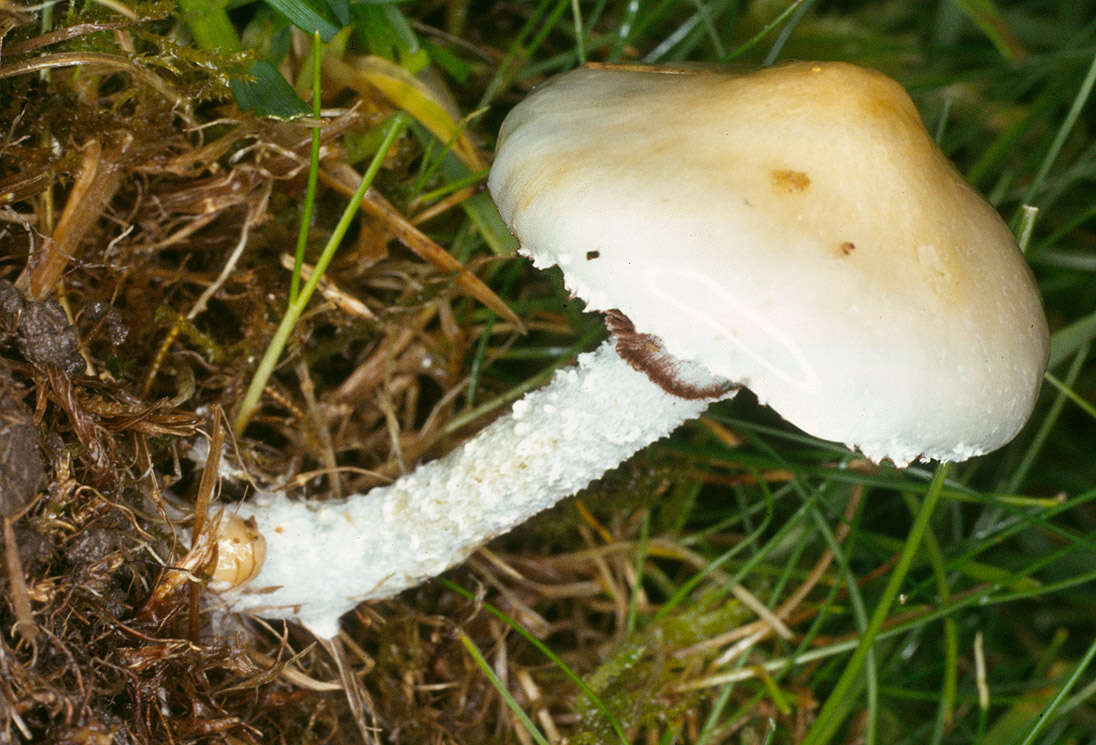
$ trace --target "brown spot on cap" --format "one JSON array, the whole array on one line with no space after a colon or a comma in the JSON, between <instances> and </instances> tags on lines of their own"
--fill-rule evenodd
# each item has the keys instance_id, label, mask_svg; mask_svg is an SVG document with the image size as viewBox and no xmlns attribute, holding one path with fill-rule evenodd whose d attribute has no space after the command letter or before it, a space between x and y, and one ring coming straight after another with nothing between
<instances>
[{"instance_id":1,"label":"brown spot on cap","mask_svg":"<svg viewBox=\"0 0 1096 745\"><path fill-rule=\"evenodd\" d=\"M846 241L841 243L840 247L840 251L843 256L847 256L853 253L856 247L854 243L850 241Z\"/></svg>"},{"instance_id":2,"label":"brown spot on cap","mask_svg":"<svg viewBox=\"0 0 1096 745\"><path fill-rule=\"evenodd\" d=\"M809 177L806 173L799 171L784 169L776 169L771 172L771 177L774 188L779 191L787 193L800 192L804 191L810 187L811 181Z\"/></svg>"},{"instance_id":3,"label":"brown spot on cap","mask_svg":"<svg viewBox=\"0 0 1096 745\"><path fill-rule=\"evenodd\" d=\"M590 261L594 260L600 257L600 252L596 250L586 251L586 260Z\"/></svg>"}]
</instances>

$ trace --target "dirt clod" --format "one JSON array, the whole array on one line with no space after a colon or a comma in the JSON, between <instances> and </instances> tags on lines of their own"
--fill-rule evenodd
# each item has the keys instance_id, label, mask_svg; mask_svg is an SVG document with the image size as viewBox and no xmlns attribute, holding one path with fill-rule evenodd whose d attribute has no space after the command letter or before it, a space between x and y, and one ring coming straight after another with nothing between
<instances>
[{"instance_id":1,"label":"dirt clod","mask_svg":"<svg viewBox=\"0 0 1096 745\"><path fill-rule=\"evenodd\" d=\"M14 335L20 351L26 360L40 368L55 367L70 376L80 374L85 364L79 354L79 338L75 328L70 324L62 307L55 300L29 301L9 282L0 280L0 324L8 335Z\"/></svg>"},{"instance_id":2,"label":"dirt clod","mask_svg":"<svg viewBox=\"0 0 1096 745\"><path fill-rule=\"evenodd\" d=\"M44 476L43 460L38 446L30 409L9 391L0 389L0 513L9 514L19 509L32 499Z\"/></svg>"}]
</instances>

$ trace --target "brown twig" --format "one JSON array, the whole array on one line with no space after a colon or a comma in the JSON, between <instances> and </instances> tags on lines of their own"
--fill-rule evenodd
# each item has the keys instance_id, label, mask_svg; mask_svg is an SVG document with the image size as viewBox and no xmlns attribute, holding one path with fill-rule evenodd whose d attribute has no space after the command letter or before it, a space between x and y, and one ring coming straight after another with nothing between
<instances>
[{"instance_id":1,"label":"brown twig","mask_svg":"<svg viewBox=\"0 0 1096 745\"><path fill-rule=\"evenodd\" d=\"M85 145L82 164L59 221L42 254L30 262L16 281L16 286L28 293L32 299L42 299L53 291L82 240L119 187L123 173L118 163L132 142L132 136L128 135L120 143L104 153L100 140L94 138Z\"/></svg>"},{"instance_id":2,"label":"brown twig","mask_svg":"<svg viewBox=\"0 0 1096 745\"><path fill-rule=\"evenodd\" d=\"M214 405L210 413L211 427L209 449L195 500L192 534L192 550L198 547L198 543L206 527L207 516L213 493L220 475L220 462L224 438L222 423L223 413L218 405ZM188 589L188 628L191 640L197 642L199 638L200 586L196 583L191 583ZM215 548L212 561L217 561ZM210 541L215 546L217 541Z\"/></svg>"},{"instance_id":3,"label":"brown twig","mask_svg":"<svg viewBox=\"0 0 1096 745\"><path fill-rule=\"evenodd\" d=\"M34 619L20 554L15 536L12 519L6 515L2 517L2 527L5 546L5 562L9 578L10 594L16 617L15 627L25 641L33 645L37 637L38 629Z\"/></svg>"},{"instance_id":4,"label":"brown twig","mask_svg":"<svg viewBox=\"0 0 1096 745\"><path fill-rule=\"evenodd\" d=\"M361 203L361 210L383 221L388 230L404 245L423 259L442 271L455 273L458 287L488 307L523 333L525 329L522 321L492 290L443 248L417 228L377 191L370 188ZM352 196L361 177L348 166L344 165L321 169L320 180L346 196Z\"/></svg>"},{"instance_id":5,"label":"brown twig","mask_svg":"<svg viewBox=\"0 0 1096 745\"><path fill-rule=\"evenodd\" d=\"M17 56L44 47L70 40L101 31L121 29L135 25L145 19L127 20L120 21L85 23L77 24L46 33L18 42L6 45L3 51L6 56Z\"/></svg>"}]
</instances>

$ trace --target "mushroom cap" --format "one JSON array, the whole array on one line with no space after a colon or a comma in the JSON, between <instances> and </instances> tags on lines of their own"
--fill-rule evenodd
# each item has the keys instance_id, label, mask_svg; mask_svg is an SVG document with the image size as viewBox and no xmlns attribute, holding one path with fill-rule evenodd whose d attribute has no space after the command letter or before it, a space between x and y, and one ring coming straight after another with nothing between
<instances>
[{"instance_id":1,"label":"mushroom cap","mask_svg":"<svg viewBox=\"0 0 1096 745\"><path fill-rule=\"evenodd\" d=\"M501 213L536 266L560 265L568 288L594 310L620 309L639 331L660 337L667 351L748 387L790 422L811 434L859 448L868 458L904 465L914 459L960 460L995 449L1012 439L1030 415L1048 358L1048 331L1037 287L1011 233L996 212L959 174L930 137L905 89L882 73L844 63L795 63L740 76L706 71L655 71L608 67L575 70L550 81L513 109L504 122L488 185Z\"/></svg>"}]
</instances>

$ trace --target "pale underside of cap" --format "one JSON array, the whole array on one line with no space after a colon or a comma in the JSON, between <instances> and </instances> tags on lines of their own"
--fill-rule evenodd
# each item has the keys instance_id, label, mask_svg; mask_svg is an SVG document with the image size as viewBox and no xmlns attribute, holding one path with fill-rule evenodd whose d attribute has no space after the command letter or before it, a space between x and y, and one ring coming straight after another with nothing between
<instances>
[{"instance_id":1,"label":"pale underside of cap","mask_svg":"<svg viewBox=\"0 0 1096 745\"><path fill-rule=\"evenodd\" d=\"M890 459L901 466L918 457L957 461L997 448L1011 439L1030 415L1046 364L1049 337L1038 291L1012 235L995 211L960 177L926 132L914 105L901 86L880 73L842 63L799 63L740 77L710 72L652 72L608 68L575 70L548 83L512 111L504 124L489 186L503 216L536 266L561 265L568 288L595 310L621 309L641 332L657 335L671 354L703 363L715 374L745 385L789 421L810 434L856 446L872 460Z\"/></svg>"}]
</instances>

